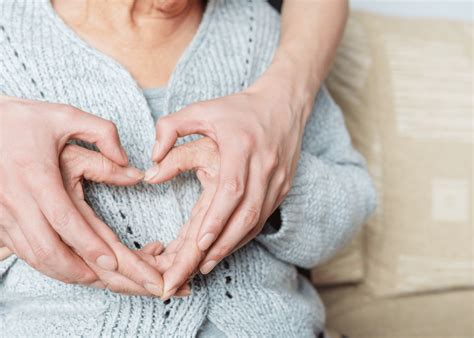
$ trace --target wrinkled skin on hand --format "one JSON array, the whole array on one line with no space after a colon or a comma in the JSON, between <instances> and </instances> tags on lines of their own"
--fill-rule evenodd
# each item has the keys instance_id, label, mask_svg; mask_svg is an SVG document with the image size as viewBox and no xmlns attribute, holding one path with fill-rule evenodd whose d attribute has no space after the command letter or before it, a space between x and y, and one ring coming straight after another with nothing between
<instances>
[{"instance_id":1,"label":"wrinkled skin on hand","mask_svg":"<svg viewBox=\"0 0 474 338\"><path fill-rule=\"evenodd\" d=\"M117 258L118 266L117 271L110 271L103 269L93 262L85 261L98 277L92 282L92 286L106 288L115 292L136 295L150 295L161 296L163 287L162 274L169 266L173 259L173 255L161 255L164 248L162 244L157 242L147 244L144 248L134 252L122 244L110 228L104 225L85 201L82 185L83 178L95 182L123 186L133 185L141 181L143 175L139 169L122 167L111 161L99 153L74 145L67 145L62 152L60 158L60 166L65 188L77 208L97 233L103 238L113 251ZM188 295L190 290L188 285L184 284L176 295Z\"/></svg>"}]
</instances>

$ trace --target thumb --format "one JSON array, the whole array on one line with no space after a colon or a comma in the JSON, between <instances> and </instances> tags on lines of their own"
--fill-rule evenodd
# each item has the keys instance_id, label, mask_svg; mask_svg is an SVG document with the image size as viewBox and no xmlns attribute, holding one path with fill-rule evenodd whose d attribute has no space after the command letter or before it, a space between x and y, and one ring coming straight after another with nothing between
<instances>
[{"instance_id":1,"label":"thumb","mask_svg":"<svg viewBox=\"0 0 474 338\"><path fill-rule=\"evenodd\" d=\"M142 179L144 175L139 169L131 167L122 167L117 164L98 152L89 150L85 148L75 145L67 145L62 152L60 160L62 172L68 174L70 180L74 181L83 177L88 180L96 182L101 182L112 185L125 186L136 184Z\"/></svg>"},{"instance_id":2,"label":"thumb","mask_svg":"<svg viewBox=\"0 0 474 338\"><path fill-rule=\"evenodd\" d=\"M209 109L210 102L198 102L184 108L179 111L163 117L159 119L156 125L156 142L152 154L152 160L155 162L160 162L175 144L178 137L194 134L199 134L207 136L210 136L209 123L204 122L206 113Z\"/></svg>"},{"instance_id":3,"label":"thumb","mask_svg":"<svg viewBox=\"0 0 474 338\"><path fill-rule=\"evenodd\" d=\"M128 161L128 158L124 149L121 144L117 128L113 122L83 111L71 106L63 106L64 114L61 115L68 117L66 121L62 120L57 123L62 123L61 128L57 128L66 131L66 136L65 140L75 139L79 139L96 145L105 156L110 159L121 165L127 165Z\"/></svg>"}]
</instances>

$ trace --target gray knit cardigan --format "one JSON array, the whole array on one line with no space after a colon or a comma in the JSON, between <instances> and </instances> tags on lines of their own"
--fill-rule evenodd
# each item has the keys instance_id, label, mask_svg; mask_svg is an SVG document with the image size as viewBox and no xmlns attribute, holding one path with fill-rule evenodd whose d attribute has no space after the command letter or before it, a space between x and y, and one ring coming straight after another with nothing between
<instances>
[{"instance_id":1,"label":"gray knit cardigan","mask_svg":"<svg viewBox=\"0 0 474 338\"><path fill-rule=\"evenodd\" d=\"M97 336L166 336L193 337L206 318L229 336L311 337L324 326L324 307L308 281L299 275L295 266L312 267L332 256L353 234L375 207L375 193L362 158L353 148L340 111L324 87L319 93L305 131L302 153L290 193L281 206L282 225L278 232L263 234L219 264L211 274L192 279L192 296L164 303L157 298L121 295L77 285L68 285L42 275L14 256L0 263L0 336L10 337ZM132 165L142 168L148 168L155 134L154 123L142 91L126 69L111 58L93 49L72 32L55 13L48 0L0 0L0 93L24 98L69 104L112 121L116 124ZM197 33L179 61L169 82L164 104L166 113L172 113L194 102L219 97L240 91L254 81L269 65L279 39L279 16L264 0L209 0ZM187 173L170 182L159 185L140 184L133 187L113 187L100 184L87 184L86 194L93 208L131 249L155 240L170 243L186 220L200 192L199 183L193 174Z\"/></svg>"}]
</instances>

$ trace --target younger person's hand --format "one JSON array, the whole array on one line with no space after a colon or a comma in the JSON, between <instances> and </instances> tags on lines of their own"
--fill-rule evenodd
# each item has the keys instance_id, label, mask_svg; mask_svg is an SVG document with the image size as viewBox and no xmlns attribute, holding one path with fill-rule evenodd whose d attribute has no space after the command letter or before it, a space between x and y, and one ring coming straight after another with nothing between
<instances>
[{"instance_id":1,"label":"younger person's hand","mask_svg":"<svg viewBox=\"0 0 474 338\"><path fill-rule=\"evenodd\" d=\"M183 227L178 238L165 249L165 254L176 254L173 262L164 274L165 291L163 298L171 297L187 279L200 269L201 273L208 274L218 262L255 237L260 231L263 225L261 222L255 223L248 220L243 223L249 226L240 226L240 222L235 219L230 220L217 239L207 252L203 252L198 245L198 237L203 219L219 184L220 159L219 150L216 143L209 137L202 138L173 148L160 163L147 171L145 181L149 183L159 183L167 181L185 171L194 170L203 188L200 198L194 207L189 221Z\"/></svg>"}]
</instances>

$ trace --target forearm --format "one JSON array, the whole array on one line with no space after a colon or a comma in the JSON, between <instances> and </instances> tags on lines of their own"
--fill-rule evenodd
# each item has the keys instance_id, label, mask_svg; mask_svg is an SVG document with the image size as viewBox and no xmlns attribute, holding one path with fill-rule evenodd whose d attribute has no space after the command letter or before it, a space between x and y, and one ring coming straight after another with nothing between
<instances>
[{"instance_id":1,"label":"forearm","mask_svg":"<svg viewBox=\"0 0 474 338\"><path fill-rule=\"evenodd\" d=\"M345 26L347 15L347 0L286 0L283 5L281 17L281 30L279 46L275 54L271 65L261 78L256 84L261 85L279 83L287 94L293 109L297 111L302 111L304 120L306 120L311 111L314 98L329 70Z\"/></svg>"}]
</instances>

